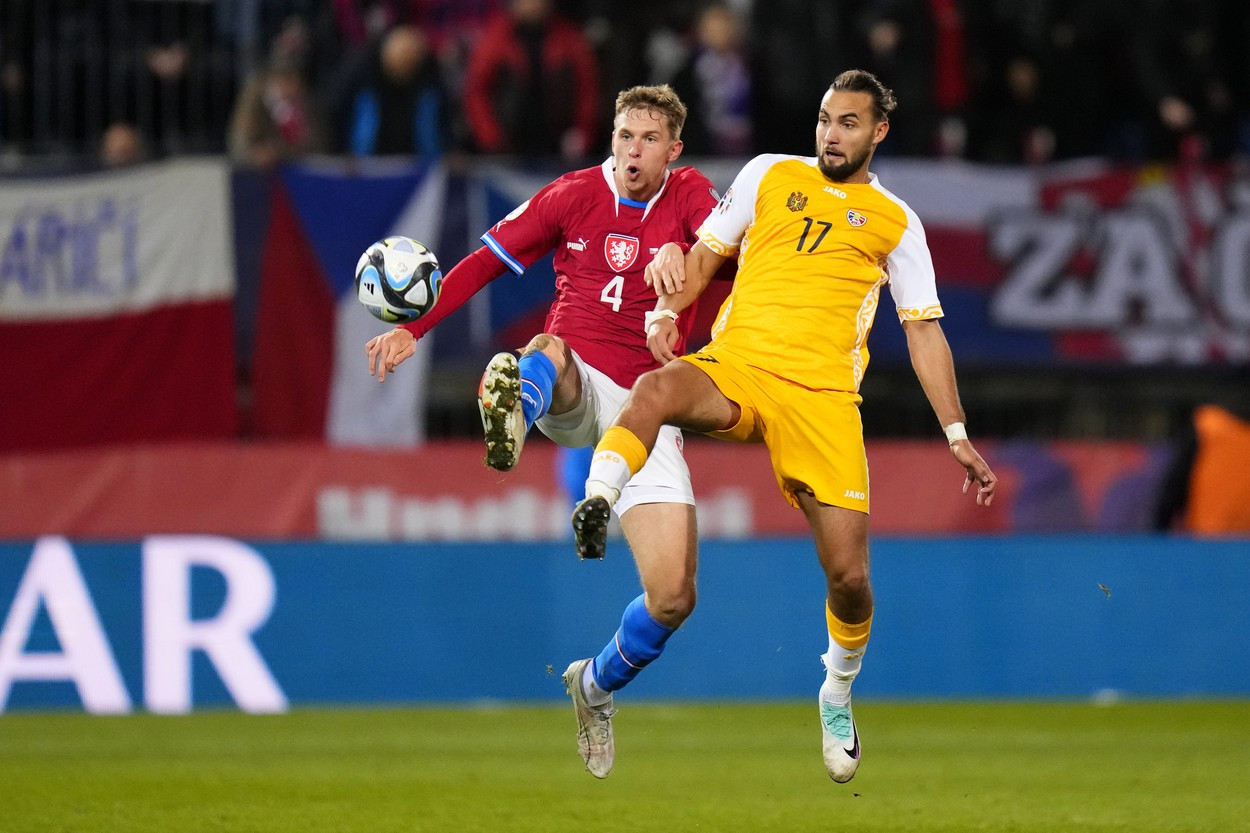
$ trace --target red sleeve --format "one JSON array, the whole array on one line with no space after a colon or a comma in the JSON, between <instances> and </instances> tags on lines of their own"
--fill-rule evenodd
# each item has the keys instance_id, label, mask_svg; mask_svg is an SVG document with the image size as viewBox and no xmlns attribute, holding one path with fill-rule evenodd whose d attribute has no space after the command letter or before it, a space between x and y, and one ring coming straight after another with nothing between
<instances>
[{"instance_id":1,"label":"red sleeve","mask_svg":"<svg viewBox=\"0 0 1250 833\"><path fill-rule=\"evenodd\" d=\"M438 300L433 309L426 315L416 321L399 325L419 339L445 318L457 310L470 298L491 281L508 271L504 263L485 247L481 247L463 259L444 276Z\"/></svg>"}]
</instances>

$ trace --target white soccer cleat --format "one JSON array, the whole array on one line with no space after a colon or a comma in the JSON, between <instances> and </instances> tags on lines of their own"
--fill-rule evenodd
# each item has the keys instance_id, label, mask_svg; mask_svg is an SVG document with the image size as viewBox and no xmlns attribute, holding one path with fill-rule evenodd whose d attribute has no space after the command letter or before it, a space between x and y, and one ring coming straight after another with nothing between
<instances>
[{"instance_id":1,"label":"white soccer cleat","mask_svg":"<svg viewBox=\"0 0 1250 833\"><path fill-rule=\"evenodd\" d=\"M825 767L831 779L838 783L846 783L854 777L860 762L861 748L856 726L849 703L844 706L837 706L826 699L825 685L822 685L819 705L822 733L822 744Z\"/></svg>"},{"instance_id":2,"label":"white soccer cleat","mask_svg":"<svg viewBox=\"0 0 1250 833\"><path fill-rule=\"evenodd\" d=\"M593 660L589 658L572 662L562 676L568 694L572 698L578 722L578 750L588 772L600 779L606 778L611 772L614 761L614 741L611 718L616 712L610 699L601 706L592 706L587 703L581 682L584 669Z\"/></svg>"},{"instance_id":3,"label":"white soccer cleat","mask_svg":"<svg viewBox=\"0 0 1250 833\"><path fill-rule=\"evenodd\" d=\"M508 471L517 465L525 439L526 429L521 397L521 379L518 361L511 353L503 352L492 357L483 375L479 386L478 401L482 421L486 450L485 465L500 471Z\"/></svg>"}]
</instances>

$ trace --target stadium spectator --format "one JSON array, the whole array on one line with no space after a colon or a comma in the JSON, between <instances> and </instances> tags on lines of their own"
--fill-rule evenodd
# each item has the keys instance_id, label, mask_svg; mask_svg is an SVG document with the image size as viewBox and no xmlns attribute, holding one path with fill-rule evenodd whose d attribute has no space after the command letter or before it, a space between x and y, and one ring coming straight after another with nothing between
<instances>
[{"instance_id":1,"label":"stadium spectator","mask_svg":"<svg viewBox=\"0 0 1250 833\"><path fill-rule=\"evenodd\" d=\"M863 350L881 286L888 279L916 374L966 476L964 490L975 484L977 504L991 503L997 479L967 438L950 350L938 321L942 315L930 256L917 215L879 184L867 167L888 130L895 97L870 73L854 70L838 75L821 100L815 133L817 160L766 153L747 163L683 260L648 266L650 281L665 292L647 319L648 345L663 367L640 376L621 412L595 448L584 500L574 511L573 528L579 551L604 552L610 508L656 448L661 426L674 425L737 442L763 442L768 449L778 483L789 502L806 514L827 581L825 679L818 696L825 766L834 782L850 781L859 766L861 745L850 707L850 686L859 672L872 621L873 600L868 571L868 478L858 393L867 357ZM709 346L676 360L677 324L723 262L737 255L748 235L751 242ZM671 630L655 627L627 629L628 619L602 656L632 677L639 665L659 654ZM608 675L605 689L624 685Z\"/></svg>"},{"instance_id":2,"label":"stadium spectator","mask_svg":"<svg viewBox=\"0 0 1250 833\"><path fill-rule=\"evenodd\" d=\"M464 100L465 77L469 60L488 23L503 10L504 0L414 0L417 23L428 37L439 62L443 85L449 101L456 103L448 109L451 120L449 144L451 148L462 150L472 145L470 131L460 102Z\"/></svg>"},{"instance_id":3,"label":"stadium spectator","mask_svg":"<svg viewBox=\"0 0 1250 833\"><path fill-rule=\"evenodd\" d=\"M591 144L598 132L599 73L591 46L581 31L555 11L553 0L508 0L507 13L497 16L484 32L467 67L463 105L475 148L482 153L558 156L568 160L580 160L592 151Z\"/></svg>"},{"instance_id":4,"label":"stadium spectator","mask_svg":"<svg viewBox=\"0 0 1250 833\"><path fill-rule=\"evenodd\" d=\"M1226 157L1232 150L1235 115L1232 109L1234 101L1229 81L1221 72L1219 45L1220 6L1207 0L1168 0L1150 4L1145 11L1149 23L1138 32L1137 71L1145 100L1151 111L1148 122L1151 157L1162 159L1177 159L1186 144L1200 146L1202 150L1220 158Z\"/></svg>"},{"instance_id":5,"label":"stadium spectator","mask_svg":"<svg viewBox=\"0 0 1250 833\"><path fill-rule=\"evenodd\" d=\"M248 79L236 100L231 120L228 147L232 160L241 165L266 168L305 154L323 150L323 125L312 94L305 80L304 69L308 62L309 33L307 24L301 17L291 17L273 41L267 65Z\"/></svg>"},{"instance_id":6,"label":"stadium spectator","mask_svg":"<svg viewBox=\"0 0 1250 833\"><path fill-rule=\"evenodd\" d=\"M936 148L929 148L942 157L959 157L965 153L967 134L966 116L970 98L970 84L964 11L964 3L959 0L927 0L932 22L932 95L937 123Z\"/></svg>"},{"instance_id":7,"label":"stadium spectator","mask_svg":"<svg viewBox=\"0 0 1250 833\"><path fill-rule=\"evenodd\" d=\"M973 130L972 154L980 161L1002 164L1043 163L1054 158L1057 138L1051 123L1051 109L1045 95L1041 70L1037 62L1029 56L1021 54L1011 58L1003 69L1003 75L994 86L993 96L987 100L994 105L982 112L982 118Z\"/></svg>"},{"instance_id":8,"label":"stadium spectator","mask_svg":"<svg viewBox=\"0 0 1250 833\"><path fill-rule=\"evenodd\" d=\"M686 151L696 155L743 155L752 148L751 97L751 76L743 41L742 24L733 11L721 3L712 3L701 12L695 26L695 47L672 81L673 88L689 103L690 113L685 133Z\"/></svg>"},{"instance_id":9,"label":"stadium spectator","mask_svg":"<svg viewBox=\"0 0 1250 833\"><path fill-rule=\"evenodd\" d=\"M891 142L877 152L883 155L920 156L933 154L936 143L936 122L934 104L934 28L927 3L903 2L896 0L871 0L859 15L854 28L857 36L850 58L853 64L871 72L895 89L898 96L909 102L908 118L891 131Z\"/></svg>"},{"instance_id":10,"label":"stadium spectator","mask_svg":"<svg viewBox=\"0 0 1250 833\"><path fill-rule=\"evenodd\" d=\"M411 3L406 0L333 0L334 17L342 43L348 49L362 49L381 38L384 34L400 24L410 24L415 22L412 14Z\"/></svg>"},{"instance_id":11,"label":"stadium spectator","mask_svg":"<svg viewBox=\"0 0 1250 833\"><path fill-rule=\"evenodd\" d=\"M133 44L132 81L127 117L149 136L160 153L220 152L224 150L228 123L236 92L232 54L216 39L212 6L190 0L130 0L123 27Z\"/></svg>"},{"instance_id":12,"label":"stadium spectator","mask_svg":"<svg viewBox=\"0 0 1250 833\"><path fill-rule=\"evenodd\" d=\"M369 341L369 369L381 380L414 353L414 342L489 282L510 271L521 274L553 250L557 294L543 333L532 339L518 362L509 352L493 357L478 390L489 466L504 471L516 466L528 430L533 424L562 446L581 447L597 443L639 374L657 365L644 340L644 313L654 305L655 293L643 282L648 253L668 244L679 252L693 244L695 229L717 203L710 181L692 168L668 169L682 152L681 132L687 109L669 87L634 87L617 96L610 157L603 164L565 174L481 236L485 244L446 274L440 300L430 315ZM693 608L696 553L694 499L677 429L665 428L663 444L650 465L624 487L616 509L636 560L644 592L629 604L622 621L621 644L632 648L641 630L649 646L671 633ZM637 654L625 665L610 645L597 659L572 662L563 678L577 710L579 751L588 770L599 779L608 776L614 759L612 690L624 684L648 658ZM683 319L676 348L690 331L694 316Z\"/></svg>"},{"instance_id":13,"label":"stadium spectator","mask_svg":"<svg viewBox=\"0 0 1250 833\"><path fill-rule=\"evenodd\" d=\"M99 161L105 168L123 168L143 162L149 157L148 143L142 134L134 125L120 122L110 125L103 133L100 144Z\"/></svg>"},{"instance_id":14,"label":"stadium spectator","mask_svg":"<svg viewBox=\"0 0 1250 833\"><path fill-rule=\"evenodd\" d=\"M393 155L437 156L448 149L451 133L449 107L438 63L422 30L415 26L401 25L392 29L372 48L356 57L344 71L342 91L336 94L334 108L341 131L336 147L358 156Z\"/></svg>"},{"instance_id":15,"label":"stadium spectator","mask_svg":"<svg viewBox=\"0 0 1250 833\"><path fill-rule=\"evenodd\" d=\"M30 139L29 27L30 23L30 7L23 3L2 3L0 7L0 152L10 149L17 150L28 144Z\"/></svg>"}]
</instances>

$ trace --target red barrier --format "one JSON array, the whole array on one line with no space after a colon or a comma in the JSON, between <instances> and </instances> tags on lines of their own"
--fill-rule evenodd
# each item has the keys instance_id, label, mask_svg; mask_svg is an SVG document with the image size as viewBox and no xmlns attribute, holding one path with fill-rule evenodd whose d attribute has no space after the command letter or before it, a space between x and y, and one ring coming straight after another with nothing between
<instances>
[{"instance_id":1,"label":"red barrier","mask_svg":"<svg viewBox=\"0 0 1250 833\"><path fill-rule=\"evenodd\" d=\"M434 443L417 449L370 450L333 448L320 444L185 443L8 456L0 459L0 538L23 539L50 534L99 539L131 539L157 533L206 533L253 539L442 540L473 539L536 540L567 537L570 498L560 492L553 445L538 436L532 440L517 471L502 474L483 467L480 446L471 442ZM950 534L1144 528L1144 512L1113 523L1117 504L1141 508L1161 470L1151 448L1133 443L1060 443L1031 446L983 443L980 448L1001 478L1000 495L989 509L961 492L962 474L941 440L869 443L874 534ZM706 537L807 534L805 520L780 495L763 448L735 446L695 437L685 449L699 500L701 534ZM1137 492L1119 497L1128 485Z\"/></svg>"}]
</instances>

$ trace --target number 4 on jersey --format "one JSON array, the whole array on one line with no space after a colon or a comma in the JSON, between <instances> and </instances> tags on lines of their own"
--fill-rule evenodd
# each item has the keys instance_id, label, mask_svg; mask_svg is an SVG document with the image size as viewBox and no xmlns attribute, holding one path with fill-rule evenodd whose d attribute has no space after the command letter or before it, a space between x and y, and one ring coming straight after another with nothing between
<instances>
[{"instance_id":1,"label":"number 4 on jersey","mask_svg":"<svg viewBox=\"0 0 1250 833\"><path fill-rule=\"evenodd\" d=\"M619 312L621 307L624 284L624 275L620 274L616 274L604 287L600 296L600 301L611 306L614 312Z\"/></svg>"}]
</instances>

